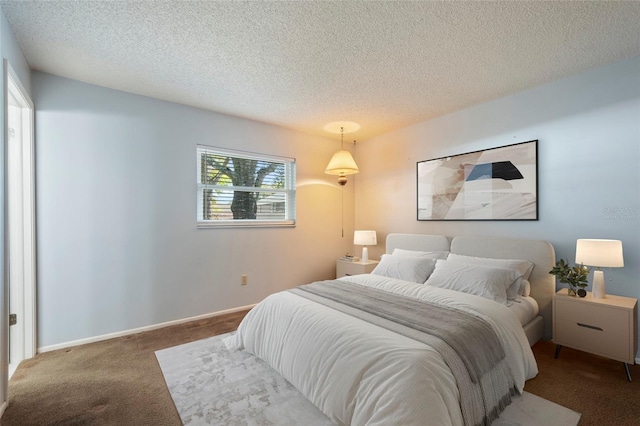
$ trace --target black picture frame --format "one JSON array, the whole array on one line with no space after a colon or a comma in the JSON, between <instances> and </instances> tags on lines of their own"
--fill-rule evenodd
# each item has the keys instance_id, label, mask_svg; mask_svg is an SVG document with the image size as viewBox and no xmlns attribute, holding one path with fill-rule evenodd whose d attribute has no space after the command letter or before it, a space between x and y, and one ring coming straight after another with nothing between
<instances>
[{"instance_id":1,"label":"black picture frame","mask_svg":"<svg viewBox=\"0 0 640 426\"><path fill-rule=\"evenodd\" d=\"M416 170L417 184L417 220L422 221L476 221L491 220L524 221L538 220L538 188L537 139L514 144L417 162Z\"/></svg>"}]
</instances>

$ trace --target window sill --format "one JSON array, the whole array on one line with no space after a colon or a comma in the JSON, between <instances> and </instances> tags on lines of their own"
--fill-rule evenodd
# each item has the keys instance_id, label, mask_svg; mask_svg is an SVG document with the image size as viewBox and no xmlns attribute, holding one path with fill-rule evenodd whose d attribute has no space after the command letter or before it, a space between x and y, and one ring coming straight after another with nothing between
<instances>
[{"instance_id":1,"label":"window sill","mask_svg":"<svg viewBox=\"0 0 640 426\"><path fill-rule=\"evenodd\" d=\"M295 220L279 221L243 220L219 220L215 221L201 221L197 222L197 229L216 228L244 228L273 227L295 227L296 225Z\"/></svg>"}]
</instances>

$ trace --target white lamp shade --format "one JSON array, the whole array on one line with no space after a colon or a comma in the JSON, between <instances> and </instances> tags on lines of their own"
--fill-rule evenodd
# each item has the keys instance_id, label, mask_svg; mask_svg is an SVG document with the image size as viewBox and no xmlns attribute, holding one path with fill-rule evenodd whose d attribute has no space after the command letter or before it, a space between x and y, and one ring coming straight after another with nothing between
<instances>
[{"instance_id":1,"label":"white lamp shade","mask_svg":"<svg viewBox=\"0 0 640 426\"><path fill-rule=\"evenodd\" d=\"M576 246L576 263L590 266L603 267L624 267L622 243L620 240L590 239L578 239Z\"/></svg>"},{"instance_id":2,"label":"white lamp shade","mask_svg":"<svg viewBox=\"0 0 640 426\"><path fill-rule=\"evenodd\" d=\"M354 245L364 245L362 246L377 245L376 231L372 230L355 230L354 233Z\"/></svg>"},{"instance_id":3,"label":"white lamp shade","mask_svg":"<svg viewBox=\"0 0 640 426\"><path fill-rule=\"evenodd\" d=\"M359 172L358 166L356 164L350 152L346 150L340 150L335 153L331 159L325 171L326 174L337 175L346 175L355 174Z\"/></svg>"}]
</instances>

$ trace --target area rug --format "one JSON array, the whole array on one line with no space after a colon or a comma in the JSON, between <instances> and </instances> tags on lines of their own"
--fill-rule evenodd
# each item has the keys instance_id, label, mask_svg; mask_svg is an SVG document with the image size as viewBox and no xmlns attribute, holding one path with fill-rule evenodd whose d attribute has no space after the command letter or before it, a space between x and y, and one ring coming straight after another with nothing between
<instances>
[{"instance_id":1,"label":"area rug","mask_svg":"<svg viewBox=\"0 0 640 426\"><path fill-rule=\"evenodd\" d=\"M260 359L244 351L228 351L221 339L228 335L220 335L155 352L171 395L184 425L194 426L199 425L333 425L331 421L273 369ZM576 426L580 418L580 414L526 392L521 396L516 397L513 402L494 423L494 426Z\"/></svg>"}]
</instances>

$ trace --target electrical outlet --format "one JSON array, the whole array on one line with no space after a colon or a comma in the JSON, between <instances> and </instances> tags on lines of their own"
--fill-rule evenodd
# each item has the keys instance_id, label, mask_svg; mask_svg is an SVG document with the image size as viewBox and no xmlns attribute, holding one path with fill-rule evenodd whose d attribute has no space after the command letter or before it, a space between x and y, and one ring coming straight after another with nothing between
<instances>
[{"instance_id":1,"label":"electrical outlet","mask_svg":"<svg viewBox=\"0 0 640 426\"><path fill-rule=\"evenodd\" d=\"M244 275L241 275L241 285L247 285L248 281L248 276L246 274L242 274Z\"/></svg>"}]
</instances>

